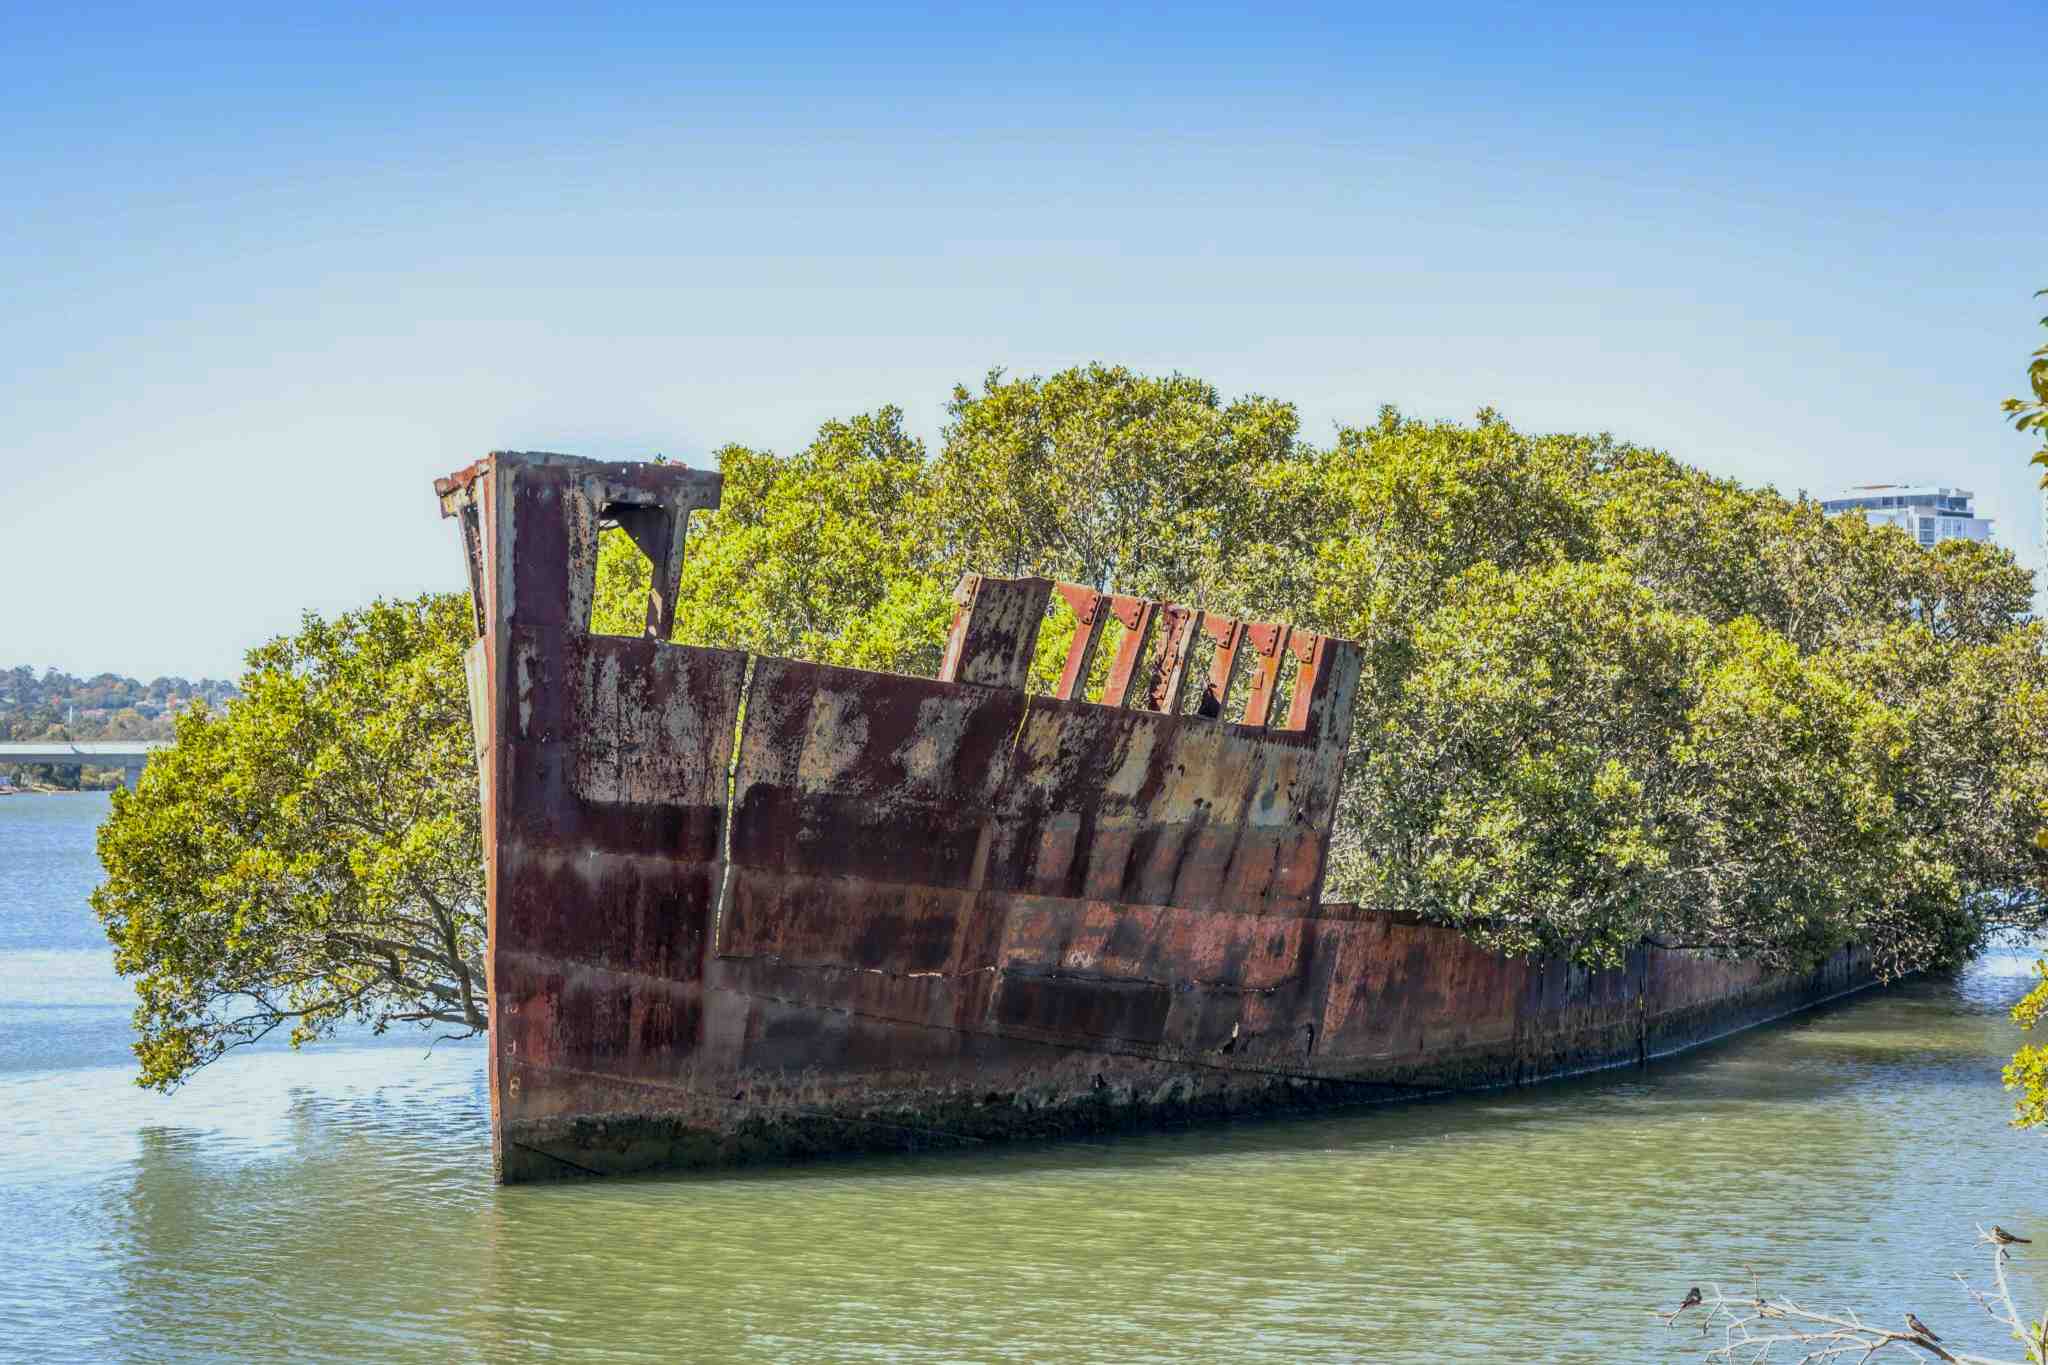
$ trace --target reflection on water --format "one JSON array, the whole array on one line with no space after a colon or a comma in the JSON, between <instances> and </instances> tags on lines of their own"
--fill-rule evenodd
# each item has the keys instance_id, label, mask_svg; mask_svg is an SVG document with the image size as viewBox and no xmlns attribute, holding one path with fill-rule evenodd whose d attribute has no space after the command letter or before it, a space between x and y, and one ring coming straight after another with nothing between
<instances>
[{"instance_id":1,"label":"reflection on water","mask_svg":"<svg viewBox=\"0 0 2048 1365\"><path fill-rule=\"evenodd\" d=\"M1700 1342L1655 1322L1688 1285L1757 1267L1779 1290L1874 1309L1910 1305L1947 1337L1997 1349L1947 1274L1981 1263L1969 1244L1977 1221L2048 1231L2048 1139L2009 1131L1996 1068L2018 1037L2003 1011L2027 988L2023 958L1987 959L1955 979L1920 982L1658 1065L1520 1092L1088 1144L856 1161L795 1171L496 1190L487 1183L486 1104L477 1045L363 1039L298 1055L273 1047L229 1059L168 1100L128 1084L126 1002L79 898L91 882L91 833L103 796L0 800L0 1249L0 1351L27 1359L668 1360L1662 1360L1698 1354ZM2020 1281L2033 1303L2048 1293L2048 1256ZM43 880L14 876L33 846Z\"/></svg>"}]
</instances>

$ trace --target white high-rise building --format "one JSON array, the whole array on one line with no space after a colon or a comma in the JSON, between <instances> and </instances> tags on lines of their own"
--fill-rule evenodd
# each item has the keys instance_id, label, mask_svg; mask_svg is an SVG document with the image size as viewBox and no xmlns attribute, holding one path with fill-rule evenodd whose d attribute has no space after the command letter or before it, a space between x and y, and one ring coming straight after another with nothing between
<instances>
[{"instance_id":1,"label":"white high-rise building","mask_svg":"<svg viewBox=\"0 0 2048 1365\"><path fill-rule=\"evenodd\" d=\"M1992 540L1992 518L1975 516L1973 493L1964 489L1922 484L1877 484L1852 487L1836 497L1821 500L1822 509L1829 514L1859 512L1871 523L1897 525L1924 546L1932 546L1943 541L1962 538L1986 543ZM2044 512L2048 512L2048 500L2044 500Z\"/></svg>"}]
</instances>

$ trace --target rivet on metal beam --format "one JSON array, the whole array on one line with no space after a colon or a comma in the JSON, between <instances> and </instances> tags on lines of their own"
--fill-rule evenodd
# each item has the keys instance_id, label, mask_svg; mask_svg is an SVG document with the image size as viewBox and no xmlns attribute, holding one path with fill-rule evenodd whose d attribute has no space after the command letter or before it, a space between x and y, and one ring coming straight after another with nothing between
<instances>
[{"instance_id":1,"label":"rivet on metal beam","mask_svg":"<svg viewBox=\"0 0 2048 1365\"><path fill-rule=\"evenodd\" d=\"M1228 703L1243 643L1246 623L1235 619L1220 617L1204 617L1201 629L1216 646L1208 678L1194 714L1207 718L1221 718Z\"/></svg>"},{"instance_id":2,"label":"rivet on metal beam","mask_svg":"<svg viewBox=\"0 0 2048 1365\"><path fill-rule=\"evenodd\" d=\"M1266 726L1268 722L1289 628L1286 624L1248 623L1245 629L1245 639L1252 647L1254 654L1252 682L1243 723L1250 726Z\"/></svg>"},{"instance_id":3,"label":"rivet on metal beam","mask_svg":"<svg viewBox=\"0 0 2048 1365\"><path fill-rule=\"evenodd\" d=\"M1129 694L1136 669L1159 604L1153 601L1114 594L1108 600L1111 611L1125 628L1104 689L1102 704L1113 707L1123 707Z\"/></svg>"},{"instance_id":4,"label":"rivet on metal beam","mask_svg":"<svg viewBox=\"0 0 2048 1365\"><path fill-rule=\"evenodd\" d=\"M1144 701L1145 709L1166 714L1177 714L1185 685L1187 666L1202 615L1200 611L1163 602L1158 609L1159 624L1157 645L1151 679Z\"/></svg>"},{"instance_id":5,"label":"rivet on metal beam","mask_svg":"<svg viewBox=\"0 0 2048 1365\"><path fill-rule=\"evenodd\" d=\"M1054 587L1075 615L1077 623L1062 671L1054 691L1055 697L1071 700L1081 698L1101 634L1110 613L1102 609L1103 594L1082 585L1058 583Z\"/></svg>"},{"instance_id":6,"label":"rivet on metal beam","mask_svg":"<svg viewBox=\"0 0 2048 1365\"><path fill-rule=\"evenodd\" d=\"M1291 634L1288 643L1289 649L1300 663L1290 700L1288 717L1284 728L1291 730L1305 730L1308 725L1311 703L1316 690L1318 670L1325 656L1326 637L1311 632L1297 631Z\"/></svg>"}]
</instances>

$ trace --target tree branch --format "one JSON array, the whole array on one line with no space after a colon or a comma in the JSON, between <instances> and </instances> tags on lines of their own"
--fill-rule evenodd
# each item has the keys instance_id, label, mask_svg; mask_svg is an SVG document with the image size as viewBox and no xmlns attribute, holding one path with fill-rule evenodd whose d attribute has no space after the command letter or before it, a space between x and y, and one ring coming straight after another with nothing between
<instances>
[{"instance_id":1,"label":"tree branch","mask_svg":"<svg viewBox=\"0 0 2048 1365\"><path fill-rule=\"evenodd\" d=\"M1988 1295L1957 1276L1972 1299L2027 1348L2023 1360L2005 1360L1962 1352L1924 1330L1910 1314L1901 1313L1905 1329L1888 1329L1867 1324L1855 1312L1829 1313L1807 1308L1789 1299L1767 1297L1760 1289L1753 1271L1748 1294L1729 1294L1716 1285L1695 1303L1657 1316L1674 1327L1693 1312L1703 1334L1719 1333L1722 1343L1707 1352L1707 1358L1729 1362L1767 1362L1780 1346L1800 1348L1799 1362L1866 1361L1893 1348L1958 1365L2048 1365L2048 1312L2038 1327L2024 1323L2013 1301L2004 1269L2010 1249L1980 1228L1978 1240L1992 1247L1994 1289Z\"/></svg>"}]
</instances>

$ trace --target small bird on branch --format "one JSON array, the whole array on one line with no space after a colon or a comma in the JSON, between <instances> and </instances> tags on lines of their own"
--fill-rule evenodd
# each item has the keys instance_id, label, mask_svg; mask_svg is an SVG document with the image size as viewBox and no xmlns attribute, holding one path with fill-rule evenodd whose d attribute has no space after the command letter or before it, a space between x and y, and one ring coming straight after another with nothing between
<instances>
[{"instance_id":1,"label":"small bird on branch","mask_svg":"<svg viewBox=\"0 0 2048 1365\"><path fill-rule=\"evenodd\" d=\"M1994 1224L1991 1229L1990 1236L1992 1241L2000 1245L2031 1244L2031 1239L2019 1236Z\"/></svg>"},{"instance_id":2,"label":"small bird on branch","mask_svg":"<svg viewBox=\"0 0 2048 1365\"><path fill-rule=\"evenodd\" d=\"M1938 1342L1942 1339L1916 1317L1912 1312L1906 1312L1904 1319L1911 1331L1931 1342Z\"/></svg>"},{"instance_id":3,"label":"small bird on branch","mask_svg":"<svg viewBox=\"0 0 2048 1365\"><path fill-rule=\"evenodd\" d=\"M1681 1312L1701 1304L1703 1300L1700 1288L1696 1286L1690 1289L1676 1311Z\"/></svg>"}]
</instances>

